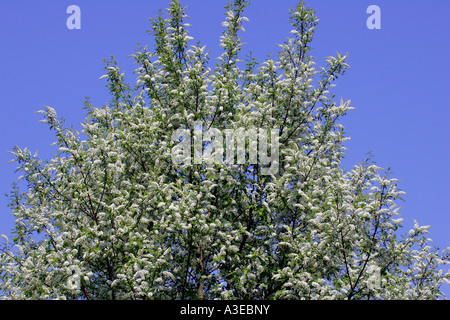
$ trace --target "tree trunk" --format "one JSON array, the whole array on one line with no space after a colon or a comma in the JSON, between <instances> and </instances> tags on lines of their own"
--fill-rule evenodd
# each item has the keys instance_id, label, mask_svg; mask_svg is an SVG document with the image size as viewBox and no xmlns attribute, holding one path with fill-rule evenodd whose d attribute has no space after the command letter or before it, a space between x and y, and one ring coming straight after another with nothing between
<instances>
[{"instance_id":1,"label":"tree trunk","mask_svg":"<svg viewBox=\"0 0 450 320\"><path fill-rule=\"evenodd\" d=\"M204 289L203 282L201 278L204 270L203 263L203 256L202 249L199 245L197 248L198 252L198 264L197 275L198 273L197 282L198 282L197 287L197 296L199 300L203 300L204 298Z\"/></svg>"}]
</instances>

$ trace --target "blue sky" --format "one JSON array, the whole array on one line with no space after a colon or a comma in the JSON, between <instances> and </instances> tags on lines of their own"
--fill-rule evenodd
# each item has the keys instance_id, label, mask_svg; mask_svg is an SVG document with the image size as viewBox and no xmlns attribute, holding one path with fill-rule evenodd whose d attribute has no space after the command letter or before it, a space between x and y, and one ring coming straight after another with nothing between
<instances>
[{"instance_id":1,"label":"blue sky","mask_svg":"<svg viewBox=\"0 0 450 320\"><path fill-rule=\"evenodd\" d=\"M407 233L414 218L422 225L432 225L431 236L435 245L442 248L450 246L449 141L450 63L449 21L450 2L443 0L390 1L386 0L309 0L307 4L316 9L320 20L313 45L316 62L321 66L326 56L348 52L351 69L338 82L333 92L339 97L351 99L354 108L342 121L351 140L346 144L348 156L344 162L346 169L366 158L367 151L372 151L379 166L391 168L395 177L401 180L400 187L407 193L400 212L405 221L402 233ZM16 145L36 151L42 159L50 158L56 150L49 145L55 140L47 126L38 122L42 116L34 113L45 105L51 106L66 120L66 124L79 128L78 124L84 117L83 102L85 96L89 96L93 105L100 106L110 101L104 80L98 78L104 74L102 59L114 55L123 71L131 80L134 67L128 55L134 52L137 43L150 44L148 17L154 17L158 9L168 8L169 0L133 1L116 0L22 1L0 1L0 94L0 174L0 233L8 234L14 223L3 194L11 191L11 184L16 180L15 165L6 163L12 156L6 152ZM245 15L249 18L243 38L260 62L270 53L276 55L277 43L282 43L289 34L288 10L296 5L295 0L253 0ZM218 41L223 29L220 24L224 19L224 0L187 0L182 3L189 7L187 13L193 26L191 35L209 48L213 58L219 55ZM66 27L67 7L73 4L81 7L81 30L70 30ZM374 4L381 8L381 30L370 30L366 27L367 7ZM450 298L450 290L446 286L445 291Z\"/></svg>"}]
</instances>

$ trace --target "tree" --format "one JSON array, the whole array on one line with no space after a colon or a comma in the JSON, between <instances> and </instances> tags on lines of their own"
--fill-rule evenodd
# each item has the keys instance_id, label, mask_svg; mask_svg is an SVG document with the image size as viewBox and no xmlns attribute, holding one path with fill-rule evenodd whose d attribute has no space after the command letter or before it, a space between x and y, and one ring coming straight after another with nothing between
<instances>
[{"instance_id":1,"label":"tree","mask_svg":"<svg viewBox=\"0 0 450 320\"><path fill-rule=\"evenodd\" d=\"M327 58L325 67L316 67L310 48L318 18L301 0L290 14L291 37L282 44L276 60L269 58L260 64L251 55L242 61L240 32L246 19L243 15L247 0L235 0L226 6L225 30L219 41L223 51L214 67L210 67L209 54L200 43L193 45L188 32L185 9L175 0L169 5L167 18L161 13L152 20L153 50L141 46L132 56L137 65L135 87L128 85L113 57L105 61L106 78L111 97L109 104L98 108L85 101L86 115L81 132L64 126L64 122L50 106L41 112L56 136L57 153L51 160L42 160L28 150L15 147L12 153L27 187L23 192L15 183L10 196L10 207L16 219L12 242L5 241L0 250L0 289L5 299L323 299L433 299L441 297L440 287L450 276L440 267L449 263L448 251L430 248L427 227L416 225L407 235L399 236L397 230L402 224L396 203L403 194L390 172L376 166L371 157L347 172L341 167L346 137L339 119L351 109L349 100L336 102L331 90L336 79L348 69L345 54ZM208 161L224 157L221 132L238 132L250 135L247 143L239 133L236 140L250 148L252 139L258 138L260 148L270 142L270 163L277 169L265 173L261 160L266 153L256 153L256 161ZM180 156L178 147L183 144L188 153L203 151L205 158L196 164L188 155ZM263 142L263 133L252 129L269 128L273 134Z\"/></svg>"}]
</instances>

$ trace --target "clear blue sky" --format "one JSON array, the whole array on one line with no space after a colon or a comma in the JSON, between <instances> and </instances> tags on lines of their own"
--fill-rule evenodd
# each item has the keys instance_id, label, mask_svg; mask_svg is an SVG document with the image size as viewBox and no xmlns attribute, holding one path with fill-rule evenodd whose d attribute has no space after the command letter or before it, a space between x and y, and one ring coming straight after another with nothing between
<instances>
[{"instance_id":1,"label":"clear blue sky","mask_svg":"<svg viewBox=\"0 0 450 320\"><path fill-rule=\"evenodd\" d=\"M422 225L432 225L431 237L440 248L450 246L449 129L450 63L449 21L450 4L449 0L415 1L361 0L309 0L310 6L316 9L320 21L313 46L318 65L323 64L324 57L341 52L348 52L351 69L339 80L334 92L337 97L350 98L355 109L342 120L351 139L346 145L349 149L344 164L347 168L365 158L367 152L372 151L378 164L383 167L391 167L395 177L401 180L400 187L407 192L401 213L406 222L402 233L408 232L414 218ZM133 53L137 43L150 44L148 18L155 15L158 9L168 8L169 0L134 1L88 0L47 1L0 1L0 111L0 233L9 234L13 221L3 194L10 191L12 182L16 180L15 165L6 163L12 156L6 152L16 145L35 151L43 158L51 158L55 149L49 146L55 139L47 126L38 122L42 117L34 112L48 105L56 109L58 115L67 119L67 124L78 127L84 116L82 107L85 96L90 96L94 105L99 106L110 101L104 80L97 79L104 74L102 59L113 55L131 80L134 68L128 55ZM295 0L254 0L245 13L250 20L245 26L244 40L260 61L269 53L276 54L278 43L282 43L289 33L288 10L296 5ZM212 49L212 57L219 55L218 40L222 30L220 24L224 19L224 0L185 0L192 27L190 34ZM70 30L66 28L67 7L74 4L81 8L81 30ZM370 30L366 27L367 7L374 4L381 8L381 30ZM444 292L450 297L448 285Z\"/></svg>"}]
</instances>

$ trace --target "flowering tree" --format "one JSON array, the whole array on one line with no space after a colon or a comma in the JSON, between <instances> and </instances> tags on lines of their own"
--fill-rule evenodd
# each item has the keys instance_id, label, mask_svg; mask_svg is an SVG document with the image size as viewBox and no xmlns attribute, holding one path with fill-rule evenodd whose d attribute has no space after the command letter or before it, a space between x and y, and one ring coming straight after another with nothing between
<instances>
[{"instance_id":1,"label":"flowering tree","mask_svg":"<svg viewBox=\"0 0 450 320\"><path fill-rule=\"evenodd\" d=\"M401 225L396 202L402 194L395 179L374 164L370 158L347 172L342 169L344 131L338 120L351 109L349 101L336 102L330 90L348 67L345 54L328 58L324 67L317 68L309 48L318 21L313 11L301 1L291 13L292 36L280 48L277 60L268 59L259 64L253 57L240 60L242 43L238 33L243 29L245 0L235 0L226 6L226 18L220 42L223 51L213 69L204 46L192 45L184 8L175 0L171 2L166 19L161 13L152 21L153 49L141 48L132 56L137 65L135 87L128 85L114 59L105 60L106 80L112 98L108 105L97 109L85 100L86 115L82 132L67 128L51 107L40 112L56 136L57 153L53 159L44 161L17 146L12 153L27 187L25 192L15 185L10 195L10 207L16 219L13 239L6 238L0 249L0 290L2 297L10 299L392 299L432 299L441 297L440 286L450 278L440 266L450 263L446 251L431 248L426 234L428 227L415 226L407 235L399 236L397 230ZM207 156L212 145L219 152L218 132L254 132L252 128L270 128L275 134L270 137L273 170L263 173L262 154L256 154L256 162L244 157L244 161L186 161L189 157L177 158L175 150L183 141L188 150ZM192 133L193 139L182 138L175 133L180 131ZM205 133L215 128L215 138ZM261 134L256 134L261 148Z\"/></svg>"}]
</instances>

